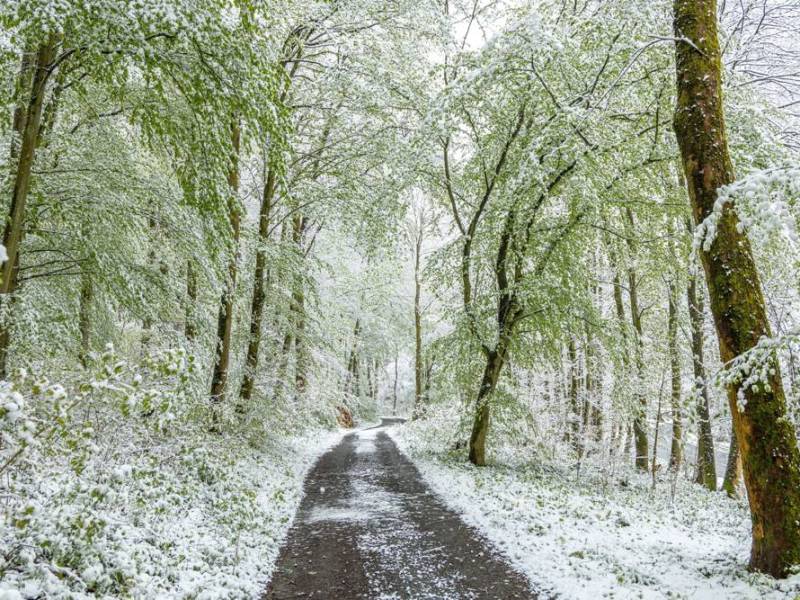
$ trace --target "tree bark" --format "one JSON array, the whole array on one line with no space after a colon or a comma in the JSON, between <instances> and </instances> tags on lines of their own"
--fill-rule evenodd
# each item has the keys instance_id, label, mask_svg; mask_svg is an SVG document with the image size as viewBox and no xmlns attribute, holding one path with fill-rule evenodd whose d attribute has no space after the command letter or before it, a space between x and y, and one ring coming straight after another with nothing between
<instances>
[{"instance_id":1,"label":"tree bark","mask_svg":"<svg viewBox=\"0 0 800 600\"><path fill-rule=\"evenodd\" d=\"M91 350L91 311L94 294L93 285L90 272L83 268L81 275L81 284L79 306L79 322L80 340L79 361L84 368L88 367L89 359L89 354Z\"/></svg>"},{"instance_id":2,"label":"tree bark","mask_svg":"<svg viewBox=\"0 0 800 600\"><path fill-rule=\"evenodd\" d=\"M739 488L742 477L743 467L735 430L732 425L731 431L728 457L726 465L726 469L721 489L727 493L729 497L736 498L739 496Z\"/></svg>"},{"instance_id":3,"label":"tree bark","mask_svg":"<svg viewBox=\"0 0 800 600\"><path fill-rule=\"evenodd\" d=\"M521 259L522 253L513 249L513 234L516 221L516 215L513 210L507 213L495 260L494 271L499 297L497 303L497 326L498 336L493 348L482 346L487 361L478 394L469 449L469 461L478 466L484 466L486 462L486 453L485 448L490 420L490 401L495 391L503 367L508 358L512 337L523 312L515 290L524 277L524 269ZM512 271L513 280L509 278L509 257L511 253L515 260ZM469 299L465 294L465 307L470 306Z\"/></svg>"},{"instance_id":4,"label":"tree bark","mask_svg":"<svg viewBox=\"0 0 800 600\"><path fill-rule=\"evenodd\" d=\"M54 58L56 46L55 38L51 39L39 47L33 74L31 78L30 92L24 117L15 118L15 124L21 127L21 136L8 219L4 228L3 241L8 258L2 265L2 281L0 281L0 293L9 294L15 278L11 276L16 262L22 235L22 228L25 217L27 197L30 188L32 167L35 159L35 151L38 144L45 93L50 72L50 65Z\"/></svg>"},{"instance_id":5,"label":"tree bark","mask_svg":"<svg viewBox=\"0 0 800 600\"><path fill-rule=\"evenodd\" d=\"M233 253L229 260L228 271L228 278L220 300L217 325L217 337L214 367L210 394L213 404L220 403L224 396L228 377L231 349L231 339L233 323L233 311L237 274L241 212L237 195L239 187L239 166L240 130L238 121L233 121L231 128L231 145L232 149L231 166L228 177L230 192L228 200L229 218L232 231ZM218 418L216 409L212 414L216 425Z\"/></svg>"},{"instance_id":6,"label":"tree bark","mask_svg":"<svg viewBox=\"0 0 800 600\"><path fill-rule=\"evenodd\" d=\"M477 466L484 466L486 462L486 439L489 427L490 414L489 401L496 388L506 357L507 351L505 345L498 344L498 348L489 351L478 395L476 409L470 441L469 450L469 461Z\"/></svg>"},{"instance_id":7,"label":"tree bark","mask_svg":"<svg viewBox=\"0 0 800 600\"><path fill-rule=\"evenodd\" d=\"M16 298L15 293L18 286L19 264L19 252L16 257L13 270L11 272L11 280L8 295L2 296L2 302L6 307L6 313L3 317L3 322L0 326L0 379L7 379L8 375L8 359L10 354L11 338L14 323L13 322L14 306L16 302Z\"/></svg>"},{"instance_id":8,"label":"tree bark","mask_svg":"<svg viewBox=\"0 0 800 600\"><path fill-rule=\"evenodd\" d=\"M768 381L744 389L736 382L727 389L750 507L753 529L750 568L778 577L786 577L792 565L800 563L800 457L794 429L787 415L783 387L777 357L772 356ZM677 104L674 121L695 222L703 222L713 210L719 188L733 182L734 176L727 145L722 98L721 54L718 40L716 0L674 0L674 24L676 36ZM751 349L764 337L771 335L759 278L748 238L740 229L740 220L729 202L722 210L715 237L709 249L701 251L722 360L725 364ZM741 393L745 402L740 409L737 397Z\"/></svg>"},{"instance_id":9,"label":"tree bark","mask_svg":"<svg viewBox=\"0 0 800 600\"><path fill-rule=\"evenodd\" d=\"M622 287L615 258L613 253L609 251L609 258L613 271L613 298L623 346L622 360L624 373L628 374L630 366L630 360L628 344L628 339L626 327L626 317L622 292ZM623 451L625 456L629 457L631 452L633 433L630 421L626 425L620 424L620 431L624 431L624 446Z\"/></svg>"},{"instance_id":10,"label":"tree bark","mask_svg":"<svg viewBox=\"0 0 800 600\"><path fill-rule=\"evenodd\" d=\"M597 343L593 337L587 324L586 331L586 350L585 354L586 366L586 396L584 420L584 429L590 435L583 440L585 444L591 438L599 442L602 438L602 413L600 406L601 383L597 376L600 371L599 364L600 357L597 352Z\"/></svg>"},{"instance_id":11,"label":"tree bark","mask_svg":"<svg viewBox=\"0 0 800 600\"><path fill-rule=\"evenodd\" d=\"M293 296L293 301L297 309L297 329L295 341L295 388L297 393L301 394L305 392L307 384L308 354L307 342L305 329L306 327L305 298L301 280L296 287Z\"/></svg>"},{"instance_id":12,"label":"tree bark","mask_svg":"<svg viewBox=\"0 0 800 600\"><path fill-rule=\"evenodd\" d=\"M677 343L677 323L678 319L676 297L676 288L671 282L668 287L668 348L670 365L671 385L671 396L672 430L670 461L670 468L675 471L679 471L683 458L683 451L681 401L681 377Z\"/></svg>"},{"instance_id":13,"label":"tree bark","mask_svg":"<svg viewBox=\"0 0 800 600\"><path fill-rule=\"evenodd\" d=\"M274 391L274 398L277 400L281 395L282 391L286 388L284 380L287 373L289 357L293 346L294 338L290 330L285 335L281 347L281 351Z\"/></svg>"},{"instance_id":14,"label":"tree bark","mask_svg":"<svg viewBox=\"0 0 800 600\"><path fill-rule=\"evenodd\" d=\"M580 448L580 411L578 403L579 373L577 355L574 339L570 336L567 349L569 364L569 384L568 388L569 400L569 428L568 433L573 447L577 452Z\"/></svg>"},{"instance_id":15,"label":"tree bark","mask_svg":"<svg viewBox=\"0 0 800 600\"><path fill-rule=\"evenodd\" d=\"M269 242L269 218L276 187L276 176L274 168L270 167L268 171L262 197L259 215L259 226L254 274L249 333L249 339L243 380L240 390L240 397L243 402L250 401L254 390L256 374L258 367L264 306L266 297L265 289L266 253L264 246Z\"/></svg>"},{"instance_id":16,"label":"tree bark","mask_svg":"<svg viewBox=\"0 0 800 600\"><path fill-rule=\"evenodd\" d=\"M398 380L398 366L399 356L396 351L394 363L394 371L393 394L393 416L397 416L398 394L397 396Z\"/></svg>"},{"instance_id":17,"label":"tree bark","mask_svg":"<svg viewBox=\"0 0 800 600\"><path fill-rule=\"evenodd\" d=\"M636 403L633 424L635 443L635 465L639 470L648 471L648 442L646 417L647 401L643 390L639 387L644 380L643 341L643 335L640 309L639 311L636 271L632 268L628 270L629 292L629 298L631 313L631 319L635 334L635 360L637 372L637 388L635 392Z\"/></svg>"},{"instance_id":18,"label":"tree bark","mask_svg":"<svg viewBox=\"0 0 800 600\"><path fill-rule=\"evenodd\" d=\"M307 383L307 373L308 363L307 342L305 332L306 321L305 306L305 298L303 286L303 279L300 274L296 274L292 296L292 303L296 319L295 344L295 389L298 395L304 393ZM306 219L298 212L293 219L293 240L301 257L304 257L303 242L303 236L306 225Z\"/></svg>"},{"instance_id":19,"label":"tree bark","mask_svg":"<svg viewBox=\"0 0 800 600\"><path fill-rule=\"evenodd\" d=\"M184 333L185 337L188 342L193 342L197 336L196 323L197 287L197 276L193 262L190 258L187 262L186 291L186 297Z\"/></svg>"},{"instance_id":20,"label":"tree bark","mask_svg":"<svg viewBox=\"0 0 800 600\"><path fill-rule=\"evenodd\" d=\"M717 483L714 444L710 420L709 397L706 379L703 344L703 309L702 296L698 297L696 287L697 276L692 275L689 279L687 290L687 301L690 319L691 335L691 344L693 359L693 370L698 422L697 476L696 481L712 491L716 490Z\"/></svg>"},{"instance_id":21,"label":"tree bark","mask_svg":"<svg viewBox=\"0 0 800 600\"><path fill-rule=\"evenodd\" d=\"M416 418L420 416L424 400L423 391L423 372L424 368L423 361L422 336L421 293L420 268L423 235L421 229L417 233L414 250L415 252L414 275L415 290L414 301L415 335L415 397L412 418Z\"/></svg>"},{"instance_id":22,"label":"tree bark","mask_svg":"<svg viewBox=\"0 0 800 600\"><path fill-rule=\"evenodd\" d=\"M0 380L7 377L9 353L13 323L11 318L13 297L18 285L19 251L22 240L27 201L36 149L40 142L42 114L51 64L55 56L57 42L55 38L51 38L37 49L35 61L26 56L22 58L18 82L21 99L14 112L13 121L14 132L18 139L12 139L10 164L17 163L12 177L13 183L9 212L5 222L2 242L6 249L7 259L0 269L0 295L3 304L7 304L3 323L0 327Z\"/></svg>"},{"instance_id":23,"label":"tree bark","mask_svg":"<svg viewBox=\"0 0 800 600\"><path fill-rule=\"evenodd\" d=\"M426 358L426 364L424 378L424 382L423 395L424 399L423 410L427 412L427 407L431 400L431 393L433 377L432 373L433 373L434 364L435 360L433 355L428 355Z\"/></svg>"},{"instance_id":24,"label":"tree bark","mask_svg":"<svg viewBox=\"0 0 800 600\"><path fill-rule=\"evenodd\" d=\"M366 376L367 396L370 400L374 398L375 376L373 364L375 364L370 360L366 360Z\"/></svg>"},{"instance_id":25,"label":"tree bark","mask_svg":"<svg viewBox=\"0 0 800 600\"><path fill-rule=\"evenodd\" d=\"M148 266L151 268L157 264L157 254L156 250L157 240L157 223L155 217L151 214L148 218L148 228L150 235L148 257ZM147 314L142 320L141 348L143 353L150 344L152 340L153 319ZM153 205L149 209L154 210Z\"/></svg>"},{"instance_id":26,"label":"tree bark","mask_svg":"<svg viewBox=\"0 0 800 600\"><path fill-rule=\"evenodd\" d=\"M356 318L353 335L353 345L348 360L348 368L347 379L345 383L345 393L350 393L355 396L359 396L359 358L358 353L360 333L360 318Z\"/></svg>"},{"instance_id":27,"label":"tree bark","mask_svg":"<svg viewBox=\"0 0 800 600\"><path fill-rule=\"evenodd\" d=\"M371 389L371 398L373 402L377 403L378 398L379 386L379 363L378 359L374 358L371 360L373 375L373 385Z\"/></svg>"}]
</instances>

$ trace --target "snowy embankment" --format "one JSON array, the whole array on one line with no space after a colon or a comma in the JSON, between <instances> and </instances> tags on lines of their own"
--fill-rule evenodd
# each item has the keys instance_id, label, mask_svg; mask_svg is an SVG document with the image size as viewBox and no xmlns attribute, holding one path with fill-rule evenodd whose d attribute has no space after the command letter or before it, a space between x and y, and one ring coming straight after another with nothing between
<instances>
[{"instance_id":1,"label":"snowy embankment","mask_svg":"<svg viewBox=\"0 0 800 600\"><path fill-rule=\"evenodd\" d=\"M313 431L299 437L272 439L259 448L209 435L204 445L149 450L141 455L132 450L123 457L94 456L78 479L66 469L52 469L45 478L39 471L35 481L15 481L14 490L31 494L24 510L0 521L0 572L5 572L0 586L0 600L27 598L92 598L105 597L222 599L258 597L263 591L302 494L303 478L317 456L340 439L343 433Z\"/></svg>"},{"instance_id":2,"label":"snowy embankment","mask_svg":"<svg viewBox=\"0 0 800 600\"><path fill-rule=\"evenodd\" d=\"M513 452L501 452L496 465L477 469L464 460L463 451L450 455L440 444L424 442L442 437L426 435L417 424L389 430L398 445L413 461L428 484L452 508L463 515L463 520L482 531L487 538L530 578L537 590L567 599L625 598L772 599L796 598L800 592L800 574L782 582L746 570L750 541L750 525L747 507L719 493L709 493L689 482L679 482L673 494L669 481L661 480L653 491L651 479L625 471L609 477L585 467L579 479L569 464L540 464L515 458Z\"/></svg>"}]
</instances>

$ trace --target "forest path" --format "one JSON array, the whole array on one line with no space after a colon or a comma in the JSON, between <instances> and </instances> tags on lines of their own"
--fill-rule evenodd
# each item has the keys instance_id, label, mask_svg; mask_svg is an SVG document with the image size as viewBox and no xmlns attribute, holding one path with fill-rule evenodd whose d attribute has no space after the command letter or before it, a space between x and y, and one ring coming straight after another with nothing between
<instances>
[{"instance_id":1,"label":"forest path","mask_svg":"<svg viewBox=\"0 0 800 600\"><path fill-rule=\"evenodd\" d=\"M422 480L414 465L400 452L384 430L391 420L385 420L382 426L347 435L339 444L321 457L306 479L305 494L280 555L265 597L270 600L309 598L344 600L355 599L400 599L507 600L536 598L526 578L511 568L499 554L473 529L464 524L458 515L444 506Z\"/></svg>"}]
</instances>

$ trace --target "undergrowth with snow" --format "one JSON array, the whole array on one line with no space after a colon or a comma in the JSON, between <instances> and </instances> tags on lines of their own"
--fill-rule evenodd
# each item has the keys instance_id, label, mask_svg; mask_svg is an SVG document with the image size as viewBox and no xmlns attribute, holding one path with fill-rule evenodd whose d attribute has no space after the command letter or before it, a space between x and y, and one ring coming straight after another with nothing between
<instances>
[{"instance_id":1,"label":"undergrowth with snow","mask_svg":"<svg viewBox=\"0 0 800 600\"><path fill-rule=\"evenodd\" d=\"M573 599L619 598L784 599L800 596L800 574L782 581L746 570L750 546L750 521L747 506L720 493L711 493L685 480L661 476L654 488L651 479L626 468L611 473L587 460L578 472L574 459L555 460L538 455L533 449L510 444L494 448L492 466L477 469L466 461L463 449L454 450L445 422L435 417L390 431L400 448L410 457L433 490L469 524L476 527L526 575L541 593Z\"/></svg>"},{"instance_id":2,"label":"undergrowth with snow","mask_svg":"<svg viewBox=\"0 0 800 600\"><path fill-rule=\"evenodd\" d=\"M98 359L98 370L77 386L57 385L33 374L21 373L0 388L0 457L4 472L0 485L0 599L11 600L26 598L179 598L183 599L254 598L263 591L300 498L304 476L316 457L342 434L314 429L295 435L251 428L248 433L213 433L191 414L202 401L191 395L190 365L184 355L171 353L151 363L148 369L119 360L111 349Z\"/></svg>"}]
</instances>

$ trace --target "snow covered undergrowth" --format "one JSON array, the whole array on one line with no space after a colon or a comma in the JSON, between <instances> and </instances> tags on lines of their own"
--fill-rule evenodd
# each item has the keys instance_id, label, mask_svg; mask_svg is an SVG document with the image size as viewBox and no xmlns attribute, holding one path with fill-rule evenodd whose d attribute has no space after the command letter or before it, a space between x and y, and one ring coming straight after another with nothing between
<instances>
[{"instance_id":1,"label":"snow covered undergrowth","mask_svg":"<svg viewBox=\"0 0 800 600\"><path fill-rule=\"evenodd\" d=\"M35 598L255 598L262 593L301 496L303 477L318 455L342 436L339 432L310 431L298 437L273 438L259 448L208 433L202 444L175 444L138 454L134 447L114 455L94 454L78 478L67 467L34 471L30 477L4 483L3 495L28 495L14 515L5 510L11 505L6 499L0 529L0 599Z\"/></svg>"},{"instance_id":2,"label":"snow covered undergrowth","mask_svg":"<svg viewBox=\"0 0 800 600\"><path fill-rule=\"evenodd\" d=\"M750 541L750 522L746 506L717 493L709 493L689 482L679 481L673 493L669 482L662 479L653 491L651 479L625 470L610 477L586 465L578 479L571 461L536 460L529 451L511 447L493 449L494 465L477 469L464 460L464 451L452 452L447 448L446 435L432 435L435 424L422 422L388 430L399 446L414 462L429 486L469 524L479 529L530 578L536 589L567 599L626 598L779 599L796 598L800 593L800 574L782 582L746 570Z\"/></svg>"}]
</instances>

